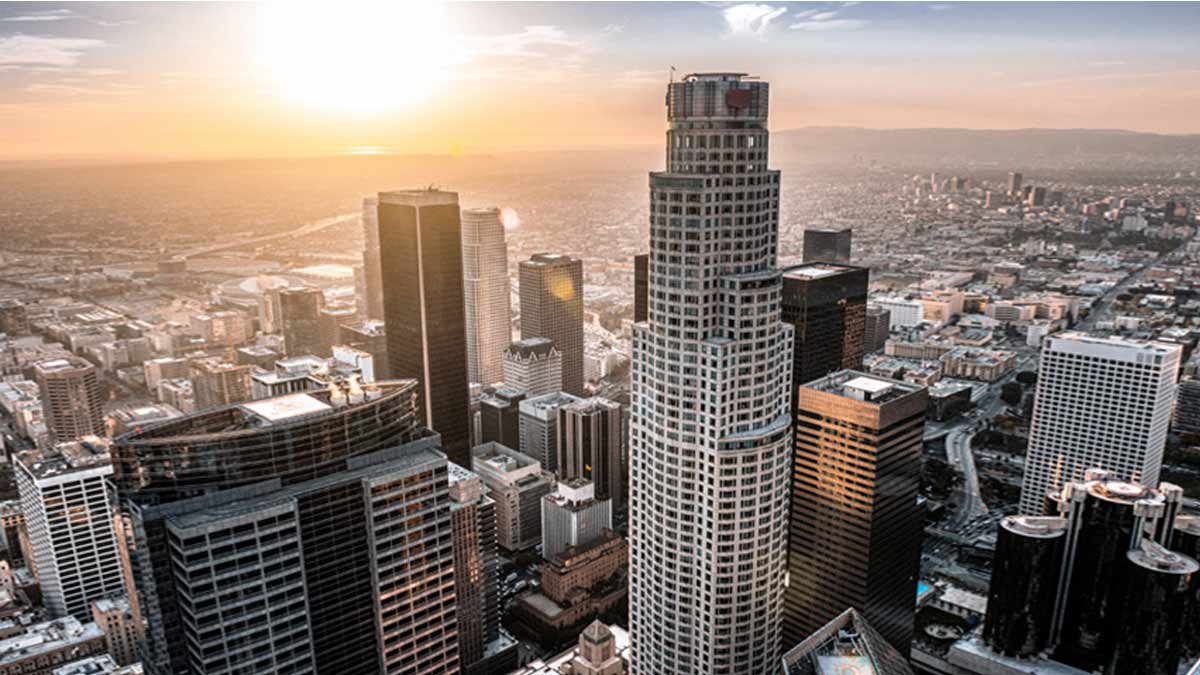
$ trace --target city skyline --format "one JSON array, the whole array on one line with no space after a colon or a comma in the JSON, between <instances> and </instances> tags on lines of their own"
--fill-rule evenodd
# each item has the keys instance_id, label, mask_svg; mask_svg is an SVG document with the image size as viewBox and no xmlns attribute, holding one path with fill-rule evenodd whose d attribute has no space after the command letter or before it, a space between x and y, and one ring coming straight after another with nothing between
<instances>
[{"instance_id":1,"label":"city skyline","mask_svg":"<svg viewBox=\"0 0 1200 675\"><path fill-rule=\"evenodd\" d=\"M27 3L0 4L0 160L66 157L159 159L300 156L354 153L449 154L654 144L662 135L654 101L676 65L681 73L734 67L777 83L774 130L812 126L1022 128L1117 128L1160 133L1200 133L1191 110L1200 102L1200 70L1188 67L1200 54L1187 29L1200 17L1197 3L1166 4L1146 13L1132 3L748 3L423 4L406 7L364 3L330 13L318 5ZM586 90L600 80L615 83L604 99L588 98ZM413 45L389 52L384 26ZM382 76L405 81L403 88L366 86ZM529 103L568 114L540 115ZM1148 97L1158 102L1150 111L1140 102ZM582 128L563 120L587 119Z\"/></svg>"}]
</instances>

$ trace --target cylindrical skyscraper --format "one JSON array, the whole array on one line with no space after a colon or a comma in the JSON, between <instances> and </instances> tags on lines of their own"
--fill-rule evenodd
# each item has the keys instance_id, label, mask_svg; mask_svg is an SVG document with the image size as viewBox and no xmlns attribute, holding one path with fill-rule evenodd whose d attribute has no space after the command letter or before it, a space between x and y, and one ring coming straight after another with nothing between
<instances>
[{"instance_id":1,"label":"cylindrical skyscraper","mask_svg":"<svg viewBox=\"0 0 1200 675\"><path fill-rule=\"evenodd\" d=\"M1065 541L1067 522L1064 518L1009 516L1002 521L998 533L983 638L995 652L1008 656L1029 657L1048 649Z\"/></svg>"},{"instance_id":2,"label":"cylindrical skyscraper","mask_svg":"<svg viewBox=\"0 0 1200 675\"><path fill-rule=\"evenodd\" d=\"M763 675L776 672L785 571L787 511L789 495L792 328L781 322L781 276L777 270L779 173L767 169L767 84L736 73L693 74L669 85L666 172L651 173L649 297L648 321L634 327L630 434L631 544L630 623L634 674L649 675L664 673Z\"/></svg>"},{"instance_id":3,"label":"cylindrical skyscraper","mask_svg":"<svg viewBox=\"0 0 1200 675\"><path fill-rule=\"evenodd\" d=\"M1113 657L1104 671L1105 675L1157 675L1178 671L1186 637L1182 630L1190 605L1189 593L1200 566L1190 557L1172 552L1149 540L1145 540L1140 548L1126 553L1122 571L1123 576L1117 609L1120 613L1119 629L1114 632Z\"/></svg>"}]
</instances>

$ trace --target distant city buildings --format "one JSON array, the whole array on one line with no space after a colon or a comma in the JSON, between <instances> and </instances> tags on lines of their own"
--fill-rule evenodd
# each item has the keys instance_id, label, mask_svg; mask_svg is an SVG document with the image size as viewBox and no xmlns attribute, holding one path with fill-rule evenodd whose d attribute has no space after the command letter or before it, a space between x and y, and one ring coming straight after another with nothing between
<instances>
[{"instance_id":1,"label":"distant city buildings","mask_svg":"<svg viewBox=\"0 0 1200 675\"><path fill-rule=\"evenodd\" d=\"M521 338L526 339L540 337L550 339L562 356L562 391L579 396L584 395L584 310L582 261L565 255L540 253L520 263L519 274Z\"/></svg>"},{"instance_id":2,"label":"distant city buildings","mask_svg":"<svg viewBox=\"0 0 1200 675\"><path fill-rule=\"evenodd\" d=\"M207 358L189 361L195 408L201 410L251 400L253 396L252 375L254 371L253 366L241 366L226 362L218 358Z\"/></svg>"},{"instance_id":3,"label":"distant city buildings","mask_svg":"<svg viewBox=\"0 0 1200 675\"><path fill-rule=\"evenodd\" d=\"M284 346L286 354L291 357L309 355L328 356L328 348L323 344L321 328L322 321L321 313L325 306L324 293L318 288L292 288L277 291L280 314L281 331L284 337Z\"/></svg>"},{"instance_id":4,"label":"distant city buildings","mask_svg":"<svg viewBox=\"0 0 1200 675\"><path fill-rule=\"evenodd\" d=\"M870 353L882 350L890 335L890 311L886 308L875 306L867 306L864 318L864 353Z\"/></svg>"},{"instance_id":5,"label":"distant city buildings","mask_svg":"<svg viewBox=\"0 0 1200 675\"><path fill-rule=\"evenodd\" d=\"M1047 337L1043 342L1020 501L1021 514L1041 514L1047 494L1055 493L1067 482L1081 480L1086 470L1096 468L1110 471L1114 477L1150 485L1158 485L1166 436L1176 392L1175 382L1182 354L1179 345L1093 336L1072 331Z\"/></svg>"},{"instance_id":6,"label":"distant city buildings","mask_svg":"<svg viewBox=\"0 0 1200 675\"><path fill-rule=\"evenodd\" d=\"M457 193L431 189L382 192L378 195L378 220L384 303L390 375L394 378L416 378L419 382L419 408L424 424L439 433L450 461L465 467L470 463L469 389L463 283L462 233Z\"/></svg>"},{"instance_id":7,"label":"distant city buildings","mask_svg":"<svg viewBox=\"0 0 1200 675\"><path fill-rule=\"evenodd\" d=\"M106 434L98 375L95 367L82 359L72 356L40 362L34 366L34 375L39 387L44 416L52 440L60 442L72 441L90 435L102 436Z\"/></svg>"},{"instance_id":8,"label":"distant city buildings","mask_svg":"<svg viewBox=\"0 0 1200 675\"><path fill-rule=\"evenodd\" d=\"M498 208L462 209L462 240L468 368L470 381L490 385L504 380L504 352L511 341L511 299L504 228Z\"/></svg>"},{"instance_id":9,"label":"distant city buildings","mask_svg":"<svg viewBox=\"0 0 1200 675\"><path fill-rule=\"evenodd\" d=\"M563 366L562 355L549 338L536 337L513 342L505 352L504 369L504 382L511 386L525 390L530 398L563 391Z\"/></svg>"}]
</instances>

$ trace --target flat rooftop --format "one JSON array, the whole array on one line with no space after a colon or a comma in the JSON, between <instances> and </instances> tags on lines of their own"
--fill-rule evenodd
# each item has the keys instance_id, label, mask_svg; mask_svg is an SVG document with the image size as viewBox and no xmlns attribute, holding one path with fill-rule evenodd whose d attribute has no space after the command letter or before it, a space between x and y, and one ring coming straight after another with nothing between
<instances>
[{"instance_id":1,"label":"flat rooftop","mask_svg":"<svg viewBox=\"0 0 1200 675\"><path fill-rule=\"evenodd\" d=\"M43 450L31 450L20 453L19 460L29 473L40 480L96 468L111 467L111 459L109 441L95 436L88 436L76 441L61 443Z\"/></svg>"},{"instance_id":2,"label":"flat rooftop","mask_svg":"<svg viewBox=\"0 0 1200 675\"><path fill-rule=\"evenodd\" d=\"M824 278L850 272L857 272L864 268L832 263L814 262L788 267L783 270L783 278L810 280Z\"/></svg>"},{"instance_id":3,"label":"flat rooftop","mask_svg":"<svg viewBox=\"0 0 1200 675\"><path fill-rule=\"evenodd\" d=\"M1104 336L1074 331L1068 331L1048 336L1049 340L1073 342L1080 344L1102 346L1135 350L1148 350L1163 354L1180 352L1180 345L1152 340L1129 338L1114 335Z\"/></svg>"},{"instance_id":4,"label":"flat rooftop","mask_svg":"<svg viewBox=\"0 0 1200 675\"><path fill-rule=\"evenodd\" d=\"M848 398L878 405L921 390L922 386L908 382L892 379L857 371L843 370L803 385L803 388L834 394Z\"/></svg>"},{"instance_id":5,"label":"flat rooftop","mask_svg":"<svg viewBox=\"0 0 1200 675\"><path fill-rule=\"evenodd\" d=\"M306 393L299 393L285 396L242 404L243 409L269 423L274 423L303 416L327 412L333 409L330 405Z\"/></svg>"}]
</instances>

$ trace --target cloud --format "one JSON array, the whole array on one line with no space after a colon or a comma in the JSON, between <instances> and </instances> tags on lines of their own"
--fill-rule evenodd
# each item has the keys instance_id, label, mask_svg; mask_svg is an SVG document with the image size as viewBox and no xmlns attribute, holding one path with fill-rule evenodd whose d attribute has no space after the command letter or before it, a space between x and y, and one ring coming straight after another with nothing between
<instances>
[{"instance_id":1,"label":"cloud","mask_svg":"<svg viewBox=\"0 0 1200 675\"><path fill-rule=\"evenodd\" d=\"M946 11L950 10L954 8L954 4L941 3L929 5L929 9L940 12L941 11Z\"/></svg>"},{"instance_id":2,"label":"cloud","mask_svg":"<svg viewBox=\"0 0 1200 675\"><path fill-rule=\"evenodd\" d=\"M794 19L808 19L813 17L821 12L821 10L815 9L809 9L793 14Z\"/></svg>"},{"instance_id":3,"label":"cloud","mask_svg":"<svg viewBox=\"0 0 1200 675\"><path fill-rule=\"evenodd\" d=\"M551 53L558 53L580 49L584 43L570 39L564 30L555 25L528 25L521 32L473 38L467 40L473 52L479 55L496 56L545 56Z\"/></svg>"},{"instance_id":4,"label":"cloud","mask_svg":"<svg viewBox=\"0 0 1200 675\"><path fill-rule=\"evenodd\" d=\"M760 37L764 37L772 21L784 14L788 11L786 7L774 7L770 5L747 3L730 6L723 10L723 15L728 25L730 33L736 35L754 35Z\"/></svg>"},{"instance_id":5,"label":"cloud","mask_svg":"<svg viewBox=\"0 0 1200 675\"><path fill-rule=\"evenodd\" d=\"M48 22L81 18L70 9L56 9L54 10L35 11L22 14L0 18L0 22Z\"/></svg>"},{"instance_id":6,"label":"cloud","mask_svg":"<svg viewBox=\"0 0 1200 675\"><path fill-rule=\"evenodd\" d=\"M95 39L36 36L17 34L6 37L0 37L0 66L47 66L70 67L75 65L87 50L103 46L105 42Z\"/></svg>"},{"instance_id":7,"label":"cloud","mask_svg":"<svg viewBox=\"0 0 1200 675\"><path fill-rule=\"evenodd\" d=\"M619 33L624 30L624 24L608 24L603 27L602 32L606 34Z\"/></svg>"},{"instance_id":8,"label":"cloud","mask_svg":"<svg viewBox=\"0 0 1200 675\"><path fill-rule=\"evenodd\" d=\"M837 16L837 11L827 11L818 13L811 16L811 21L827 21Z\"/></svg>"},{"instance_id":9,"label":"cloud","mask_svg":"<svg viewBox=\"0 0 1200 675\"><path fill-rule=\"evenodd\" d=\"M869 22L865 20L839 19L835 20L811 21L805 21L793 24L788 27L792 30L797 30L814 32L825 31L849 31L858 30L866 26Z\"/></svg>"}]
</instances>

